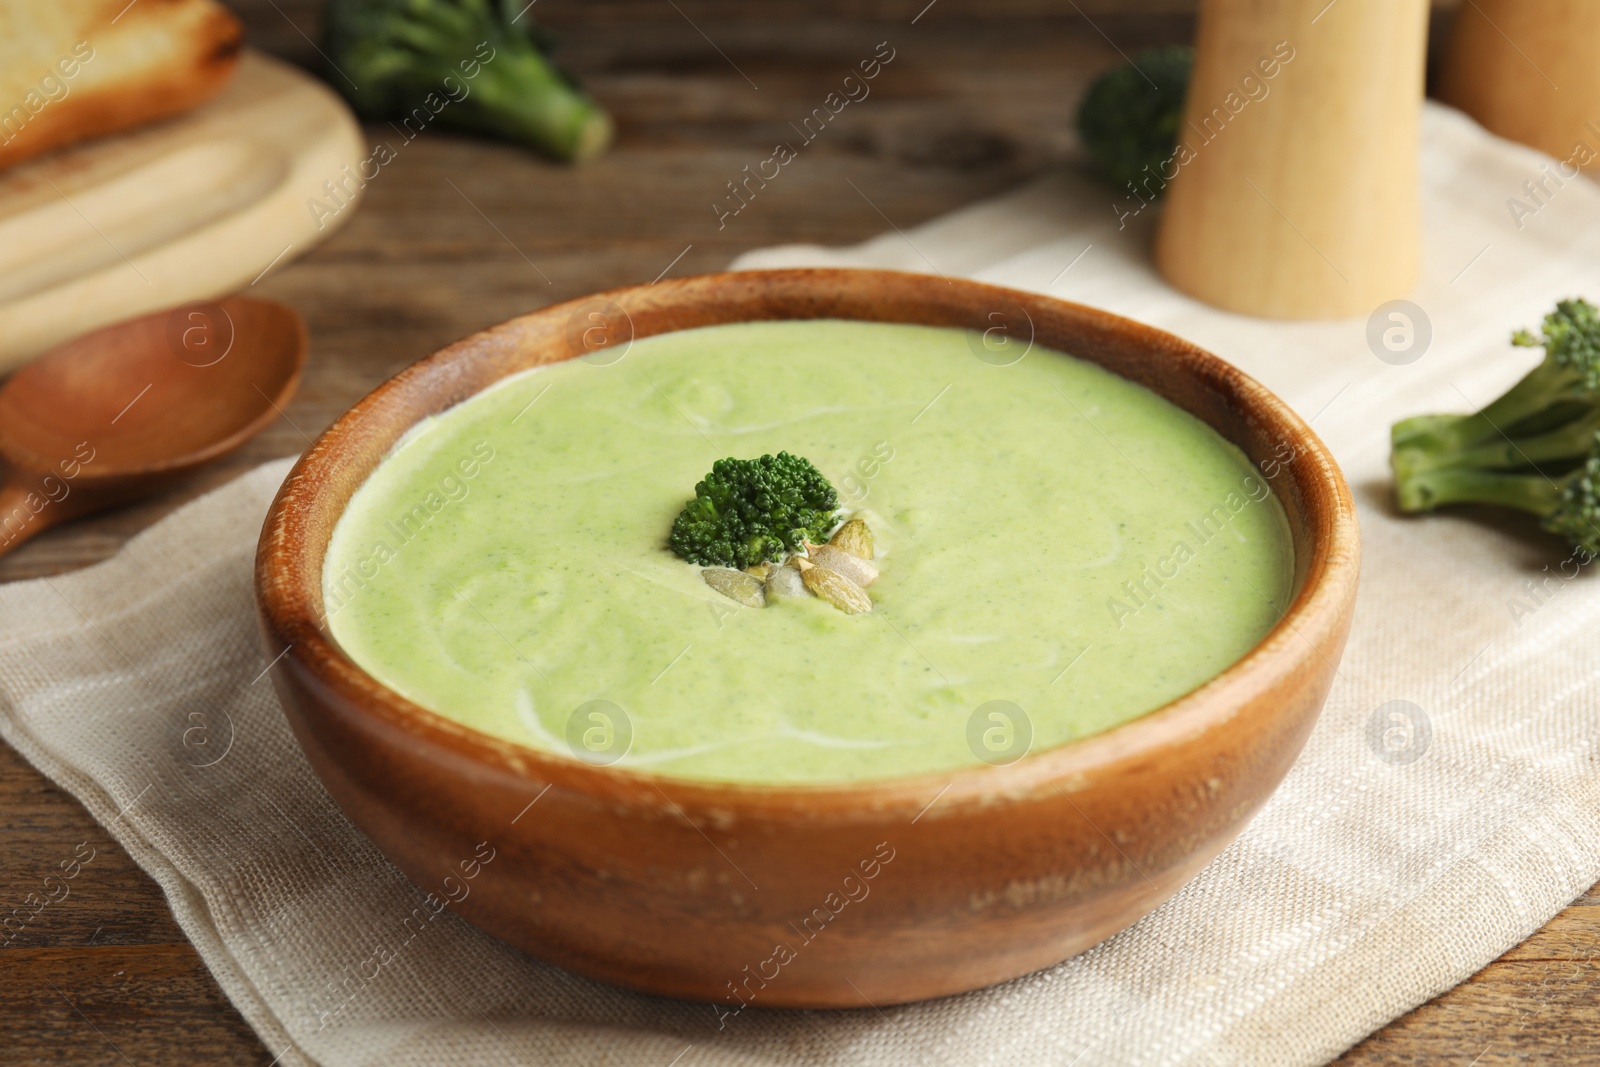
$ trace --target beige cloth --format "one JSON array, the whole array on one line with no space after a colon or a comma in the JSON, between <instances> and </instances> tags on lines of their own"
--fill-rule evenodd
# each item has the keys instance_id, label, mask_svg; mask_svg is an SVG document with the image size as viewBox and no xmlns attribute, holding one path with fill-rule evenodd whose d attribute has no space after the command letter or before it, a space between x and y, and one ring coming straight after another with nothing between
<instances>
[{"instance_id":1,"label":"beige cloth","mask_svg":"<svg viewBox=\"0 0 1600 1067\"><path fill-rule=\"evenodd\" d=\"M1432 347L1409 366L1382 362L1369 351L1364 320L1286 325L1223 314L1175 295L1149 269L1150 211L1121 232L1102 186L1063 176L846 253L790 248L745 257L741 266L813 263L884 265L965 274L1097 304L1176 331L1239 363L1308 414L1342 460L1360 505L1367 555L1355 630L1330 701L1302 759L1244 836L1170 902L1130 930L1046 972L967 996L880 1012L745 1012L719 1033L712 1008L635 995L566 974L510 950L444 912L411 942L401 920L426 899L345 820L306 767L266 682L251 611L251 560L261 516L287 465L272 463L174 514L106 563L72 575L0 588L0 734L83 802L157 881L218 981L282 1063L369 1064L919 1065L1320 1064L1400 1013L1458 983L1541 925L1600 876L1600 595L1592 577L1546 579L1563 552L1542 537L1447 517L1401 521L1386 506L1385 426L1415 410L1458 409L1491 397L1532 359L1505 344L1510 327L1535 324L1557 296L1600 293L1600 188L1571 181L1518 230L1506 205L1542 157L1490 138L1455 114L1430 106L1425 123L1426 270L1414 298L1432 320ZM1423 709L1394 719L1396 699ZM1546 582L1537 607L1524 583Z\"/></svg>"}]
</instances>

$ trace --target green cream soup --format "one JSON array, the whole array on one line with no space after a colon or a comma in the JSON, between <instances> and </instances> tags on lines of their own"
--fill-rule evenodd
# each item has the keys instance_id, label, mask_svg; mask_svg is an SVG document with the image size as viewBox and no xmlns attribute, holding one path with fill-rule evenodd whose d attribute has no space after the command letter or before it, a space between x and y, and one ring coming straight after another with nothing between
<instances>
[{"instance_id":1,"label":"green cream soup","mask_svg":"<svg viewBox=\"0 0 1600 1067\"><path fill-rule=\"evenodd\" d=\"M573 758L692 778L773 784L856 780L1005 762L1119 725L1195 688L1249 651L1287 608L1294 569L1285 512L1245 456L1204 424L1151 392L1086 362L1036 346L1011 365L994 365L975 333L838 320L726 325L650 337L594 363L576 359L513 377L413 429L356 493L332 536L323 579L331 633L355 662L416 703L477 730ZM870 588L873 612L849 616L817 598L784 598L750 609L720 595L666 546L672 521L716 459L787 451L808 458L836 485L844 514L863 516L876 535L881 576Z\"/></svg>"}]
</instances>

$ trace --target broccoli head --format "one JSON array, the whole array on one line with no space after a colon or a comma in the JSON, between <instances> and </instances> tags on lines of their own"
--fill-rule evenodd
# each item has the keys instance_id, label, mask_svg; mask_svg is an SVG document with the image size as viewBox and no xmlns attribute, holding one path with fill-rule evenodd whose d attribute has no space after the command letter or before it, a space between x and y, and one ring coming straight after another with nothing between
<instances>
[{"instance_id":1,"label":"broccoli head","mask_svg":"<svg viewBox=\"0 0 1600 1067\"><path fill-rule=\"evenodd\" d=\"M1488 406L1470 415L1424 415L1405 420L1393 426L1391 460L1400 510L1416 513L1451 504L1475 503L1510 507L1539 516L1544 527L1591 553L1600 552L1600 365L1600 311L1583 299L1561 300L1545 319L1541 334L1516 331L1512 344L1545 349L1542 362Z\"/></svg>"},{"instance_id":2,"label":"broccoli head","mask_svg":"<svg viewBox=\"0 0 1600 1067\"><path fill-rule=\"evenodd\" d=\"M1103 74L1090 87L1078 111L1078 133L1099 170L1118 186L1137 185L1159 171L1174 155L1194 59L1193 47L1177 45L1144 50L1133 57L1131 63Z\"/></svg>"},{"instance_id":3,"label":"broccoli head","mask_svg":"<svg viewBox=\"0 0 1600 1067\"><path fill-rule=\"evenodd\" d=\"M717 461L708 475L695 486L695 499L688 501L670 529L669 545L681 558L696 564L745 568L762 561L779 562L786 552L800 550L804 541L821 542L837 520L838 494L825 477L806 459L784 452L749 460L726 458Z\"/></svg>"},{"instance_id":4,"label":"broccoli head","mask_svg":"<svg viewBox=\"0 0 1600 1067\"><path fill-rule=\"evenodd\" d=\"M1544 529L1562 536L1591 555L1600 555L1600 438L1597 438L1596 445L1582 467L1561 478L1561 498L1558 504L1542 517Z\"/></svg>"},{"instance_id":5,"label":"broccoli head","mask_svg":"<svg viewBox=\"0 0 1600 1067\"><path fill-rule=\"evenodd\" d=\"M356 112L365 119L405 118L415 113L438 125L488 134L526 144L561 160L584 160L600 153L610 142L613 124L605 112L548 58L551 40L533 25L525 4L509 0L330 0L326 15L326 55L333 72L329 79L342 90Z\"/></svg>"}]
</instances>

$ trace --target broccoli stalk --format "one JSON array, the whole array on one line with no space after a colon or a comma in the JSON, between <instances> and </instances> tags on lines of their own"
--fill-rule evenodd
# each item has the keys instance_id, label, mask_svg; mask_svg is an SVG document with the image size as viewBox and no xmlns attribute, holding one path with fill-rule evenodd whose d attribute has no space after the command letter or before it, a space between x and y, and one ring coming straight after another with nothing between
<instances>
[{"instance_id":1,"label":"broccoli stalk","mask_svg":"<svg viewBox=\"0 0 1600 1067\"><path fill-rule=\"evenodd\" d=\"M549 61L550 42L510 0L405 0L331 0L326 17L328 58L336 73L333 78L362 118L376 119L407 116L420 107L442 126L492 134L535 147L558 159L580 161L597 155L611 142L612 120L574 81ZM426 108L424 101L431 95L443 107Z\"/></svg>"},{"instance_id":2,"label":"broccoli stalk","mask_svg":"<svg viewBox=\"0 0 1600 1067\"><path fill-rule=\"evenodd\" d=\"M1600 429L1600 403L1550 431L1526 433L1513 438L1498 434L1486 443L1462 448L1450 456L1446 469L1475 468L1493 470L1508 470L1530 466L1567 464L1574 458L1586 455ZM1438 466L1444 454L1412 446L1416 449L1404 458L1418 465L1413 468L1416 473Z\"/></svg>"},{"instance_id":3,"label":"broccoli stalk","mask_svg":"<svg viewBox=\"0 0 1600 1067\"><path fill-rule=\"evenodd\" d=\"M1489 504L1523 511L1540 518L1542 526L1591 554L1600 554L1600 437L1590 437L1590 450L1580 466L1562 475L1553 476L1538 470L1515 472L1461 467L1432 469L1413 481L1410 498L1402 497L1402 510L1417 511L1452 504Z\"/></svg>"},{"instance_id":4,"label":"broccoli stalk","mask_svg":"<svg viewBox=\"0 0 1600 1067\"><path fill-rule=\"evenodd\" d=\"M1454 462L1459 454L1525 428L1519 425L1561 408L1564 402L1575 402L1576 415L1592 408L1600 385L1600 311L1584 300L1564 300L1545 318L1543 332L1536 336L1522 329L1513 334L1512 344L1523 347L1544 347L1545 359L1500 397L1475 414L1467 416L1422 416L1395 424L1391 443L1397 448L1414 447L1424 460Z\"/></svg>"},{"instance_id":5,"label":"broccoli stalk","mask_svg":"<svg viewBox=\"0 0 1600 1067\"><path fill-rule=\"evenodd\" d=\"M806 541L821 542L838 520L836 490L808 460L783 452L750 460L727 458L716 461L710 473L695 486L696 498L687 502L670 529L669 546L683 559L697 564L745 568L760 562L780 562L786 552L799 551Z\"/></svg>"},{"instance_id":6,"label":"broccoli stalk","mask_svg":"<svg viewBox=\"0 0 1600 1067\"><path fill-rule=\"evenodd\" d=\"M1451 504L1490 504L1526 511L1541 518L1545 528L1590 551L1600 551L1600 349L1600 311L1584 300L1563 300L1545 319L1541 335L1515 332L1512 343L1524 347L1544 347L1544 360L1499 398L1470 416L1429 415L1403 420L1393 426L1391 459L1399 507L1405 512L1420 512Z\"/></svg>"}]
</instances>

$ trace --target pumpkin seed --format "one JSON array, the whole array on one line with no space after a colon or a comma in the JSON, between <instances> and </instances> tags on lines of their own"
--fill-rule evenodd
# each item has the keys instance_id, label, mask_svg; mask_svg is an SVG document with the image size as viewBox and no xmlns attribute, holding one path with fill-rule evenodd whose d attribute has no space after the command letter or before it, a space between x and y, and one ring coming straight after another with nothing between
<instances>
[{"instance_id":1,"label":"pumpkin seed","mask_svg":"<svg viewBox=\"0 0 1600 1067\"><path fill-rule=\"evenodd\" d=\"M875 581L879 573L877 568L865 559L840 549L830 543L811 552L809 558L815 565L835 571L858 586L865 588Z\"/></svg>"},{"instance_id":2,"label":"pumpkin seed","mask_svg":"<svg viewBox=\"0 0 1600 1067\"><path fill-rule=\"evenodd\" d=\"M849 614L869 613L872 609L872 602L863 589L837 572L802 559L797 562L803 582L808 589L834 607Z\"/></svg>"},{"instance_id":3,"label":"pumpkin seed","mask_svg":"<svg viewBox=\"0 0 1600 1067\"><path fill-rule=\"evenodd\" d=\"M725 568L704 568L701 573L706 583L716 591L745 606L752 607L764 607L766 602L762 580L742 571Z\"/></svg>"},{"instance_id":4,"label":"pumpkin seed","mask_svg":"<svg viewBox=\"0 0 1600 1067\"><path fill-rule=\"evenodd\" d=\"M849 520L830 537L829 545L849 554L870 561L875 555L875 546L873 534L863 519L857 517Z\"/></svg>"},{"instance_id":5,"label":"pumpkin seed","mask_svg":"<svg viewBox=\"0 0 1600 1067\"><path fill-rule=\"evenodd\" d=\"M810 595L804 584L797 567L790 565L772 567L767 577L765 586L768 597L801 597Z\"/></svg>"}]
</instances>

